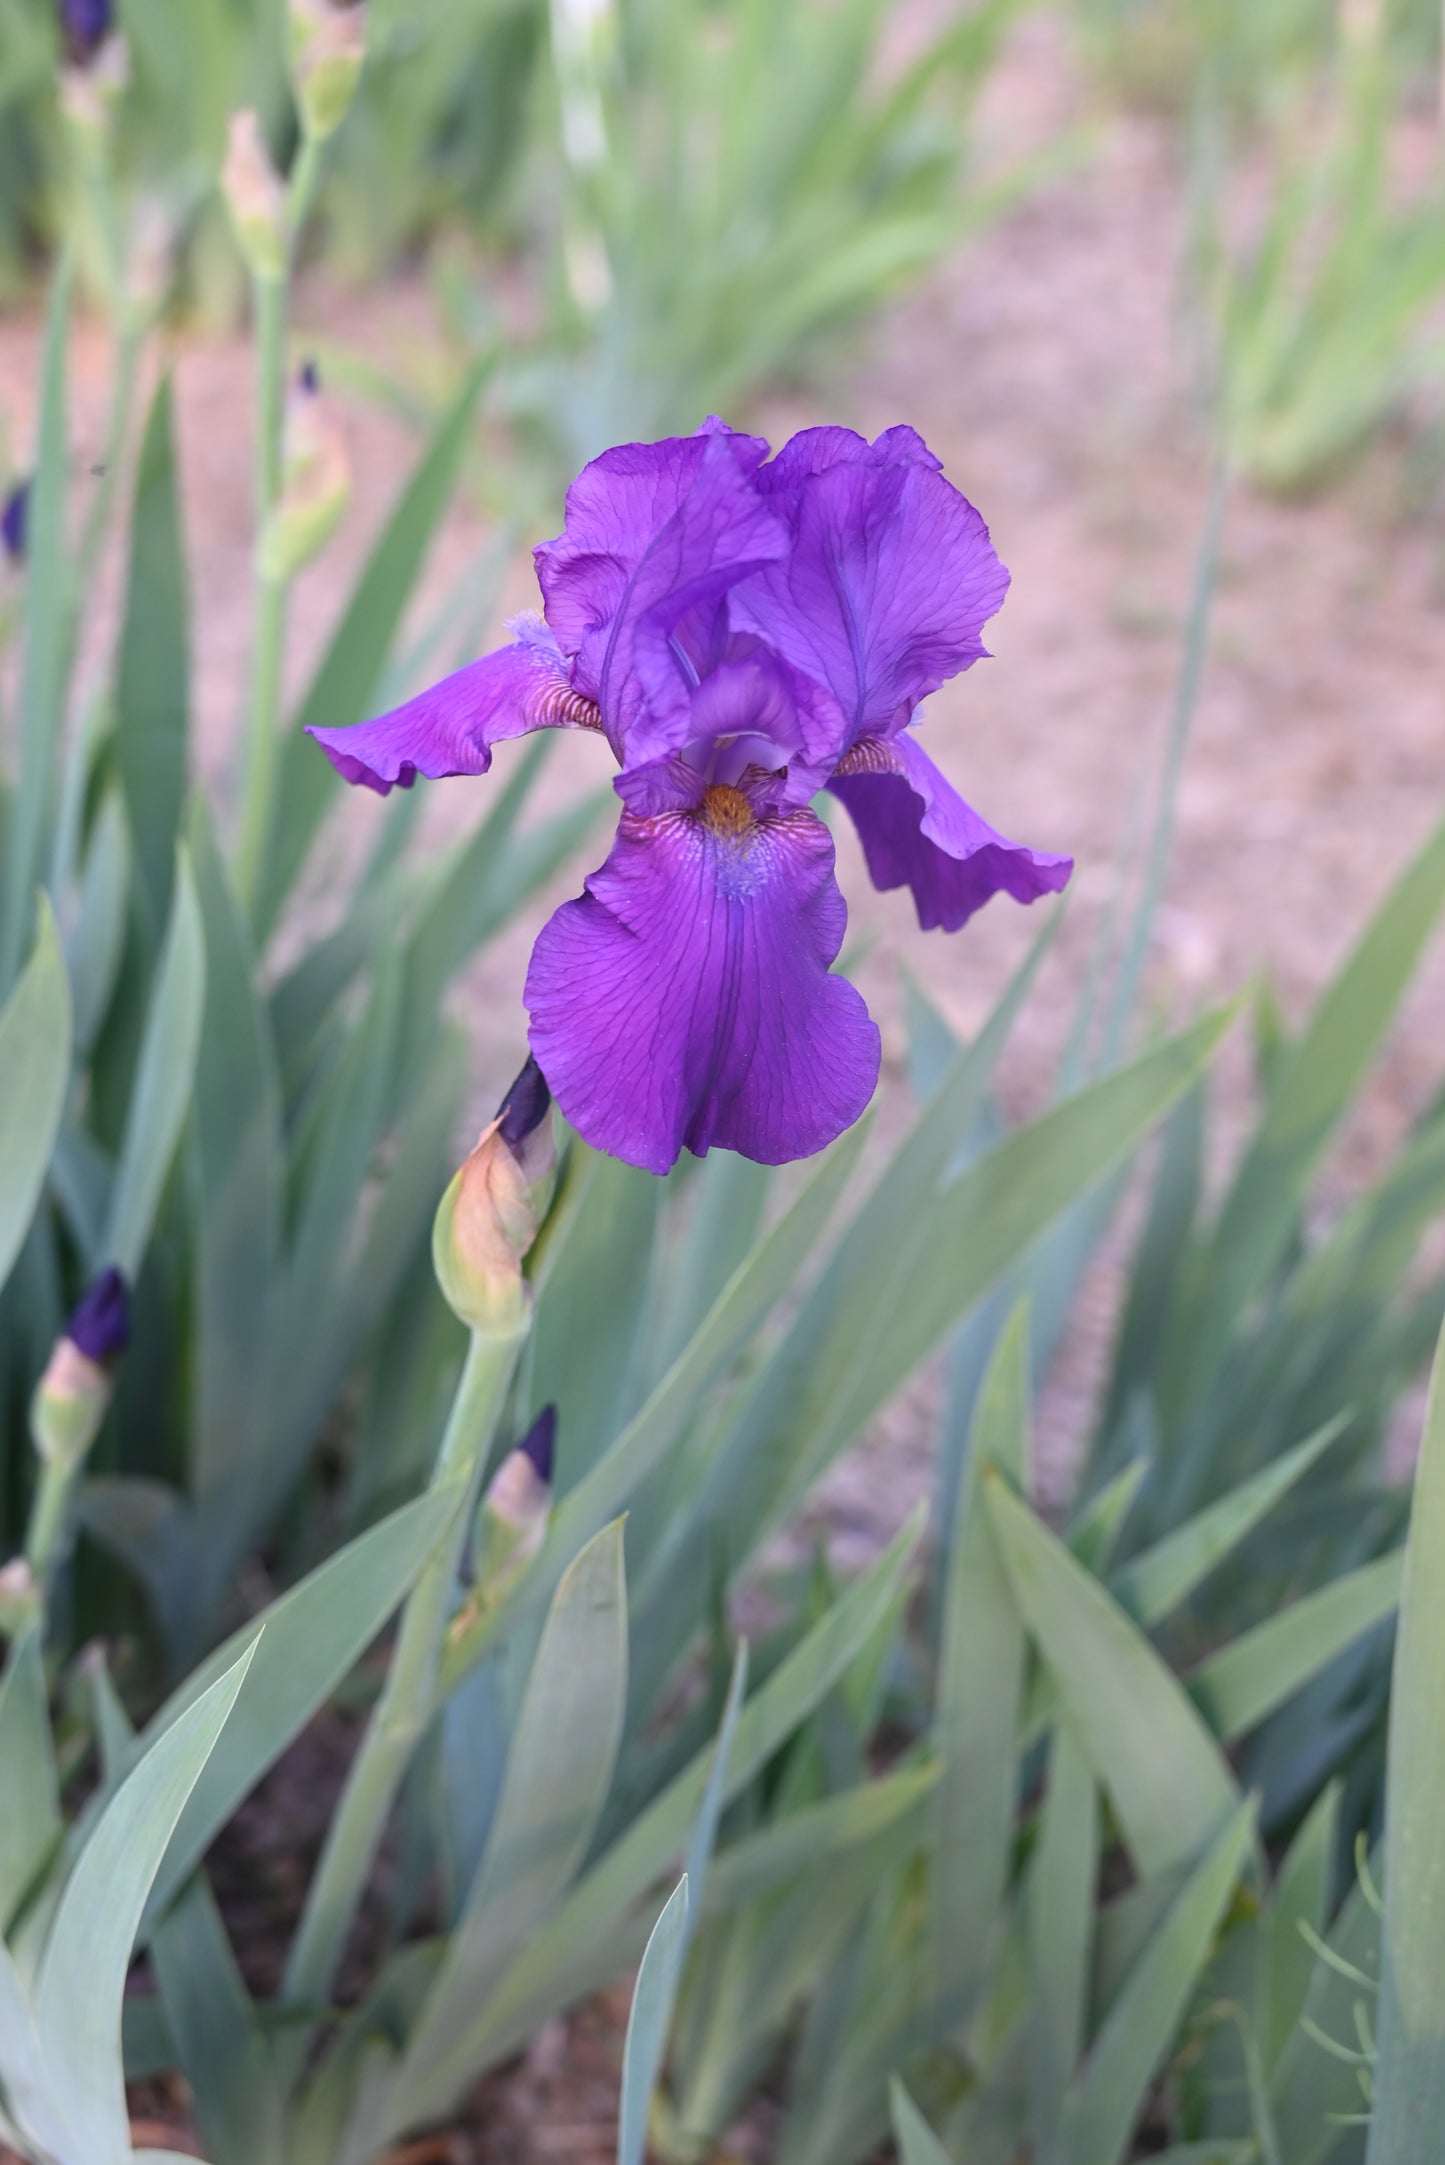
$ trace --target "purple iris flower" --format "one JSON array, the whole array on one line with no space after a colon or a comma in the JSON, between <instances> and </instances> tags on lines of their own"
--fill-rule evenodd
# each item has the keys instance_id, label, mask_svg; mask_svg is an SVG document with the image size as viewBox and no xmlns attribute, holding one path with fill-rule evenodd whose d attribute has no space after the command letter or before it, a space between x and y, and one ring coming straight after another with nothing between
<instances>
[{"instance_id":1,"label":"purple iris flower","mask_svg":"<svg viewBox=\"0 0 1445 2165\"><path fill-rule=\"evenodd\" d=\"M28 480L21 480L11 488L0 511L0 546L11 562L18 565L24 560L26 548L30 484Z\"/></svg>"},{"instance_id":2,"label":"purple iris flower","mask_svg":"<svg viewBox=\"0 0 1445 2165\"><path fill-rule=\"evenodd\" d=\"M892 427L871 444L843 427L807 429L771 458L766 442L710 420L695 436L614 448L586 466L568 493L564 534L534 551L546 616L516 621L513 641L375 722L314 733L343 778L385 792L424 777L486 773L496 744L544 727L599 730L619 763L620 822L611 855L539 935L525 985L532 1050L567 1119L596 1147L661 1174L688 1148L728 1147L766 1164L822 1149L863 1112L877 1081L881 1040L857 989L831 971L847 926L830 833L809 802L828 787L852 814L876 885L911 887L922 927L956 929L1000 889L1025 902L1066 885L1072 860L1006 841L954 791L911 733L922 700L985 653L980 634L1009 584L981 519L912 428Z\"/></svg>"},{"instance_id":3,"label":"purple iris flower","mask_svg":"<svg viewBox=\"0 0 1445 2165\"><path fill-rule=\"evenodd\" d=\"M64 1335L91 1361L103 1366L119 1358L129 1346L131 1331L129 1290L124 1275L112 1265L100 1273L90 1284L66 1323Z\"/></svg>"}]
</instances>

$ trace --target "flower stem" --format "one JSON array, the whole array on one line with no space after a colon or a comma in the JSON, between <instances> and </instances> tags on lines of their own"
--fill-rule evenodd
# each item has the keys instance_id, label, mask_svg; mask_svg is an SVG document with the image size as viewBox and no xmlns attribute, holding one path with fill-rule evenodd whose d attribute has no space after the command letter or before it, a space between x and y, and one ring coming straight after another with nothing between
<instances>
[{"instance_id":1,"label":"flower stem","mask_svg":"<svg viewBox=\"0 0 1445 2165\"><path fill-rule=\"evenodd\" d=\"M76 1470L42 1458L27 1528L25 1548L26 1560L43 1596L47 1594L58 1561Z\"/></svg>"},{"instance_id":2,"label":"flower stem","mask_svg":"<svg viewBox=\"0 0 1445 2165\"><path fill-rule=\"evenodd\" d=\"M268 845L277 765L279 712L284 656L287 590L258 572L255 593L255 627L242 816L235 875L241 900L248 911L253 908ZM258 277L254 282L257 371L256 375L255 516L258 537L264 531L280 494L286 345L287 279Z\"/></svg>"},{"instance_id":3,"label":"flower stem","mask_svg":"<svg viewBox=\"0 0 1445 2165\"><path fill-rule=\"evenodd\" d=\"M526 1324L513 1335L472 1334L466 1362L432 1476L431 1491L454 1490L458 1508L407 1599L386 1681L353 1762L315 1874L288 1961L282 1997L287 2006L315 2010L328 1998L402 1778L434 1711L441 1650L458 1573L484 1468L527 1331ZM305 2037L297 2033L295 2068L305 2053Z\"/></svg>"}]
</instances>

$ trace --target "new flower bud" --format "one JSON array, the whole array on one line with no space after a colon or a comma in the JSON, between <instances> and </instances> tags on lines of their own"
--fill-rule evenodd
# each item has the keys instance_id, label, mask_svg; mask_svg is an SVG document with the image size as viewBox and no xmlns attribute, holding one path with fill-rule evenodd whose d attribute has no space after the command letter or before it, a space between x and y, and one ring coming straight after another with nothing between
<instances>
[{"instance_id":1,"label":"new flower bud","mask_svg":"<svg viewBox=\"0 0 1445 2165\"><path fill-rule=\"evenodd\" d=\"M493 1606L513 1585L540 1548L551 1510L551 1483L555 1452L556 1408L550 1404L540 1412L522 1441L503 1461L485 1494L478 1517L473 1553L476 1587L474 1602L478 1610Z\"/></svg>"},{"instance_id":2,"label":"new flower bud","mask_svg":"<svg viewBox=\"0 0 1445 2165\"><path fill-rule=\"evenodd\" d=\"M28 1560L18 1556L0 1569L0 1637L14 1640L42 1615L44 1593Z\"/></svg>"},{"instance_id":3,"label":"new flower bud","mask_svg":"<svg viewBox=\"0 0 1445 2165\"><path fill-rule=\"evenodd\" d=\"M38 1456L62 1472L71 1473L82 1464L108 1410L113 1390L113 1368L130 1341L129 1291L120 1270L109 1268L91 1283L56 1343L31 1403L31 1430Z\"/></svg>"},{"instance_id":4,"label":"new flower bud","mask_svg":"<svg viewBox=\"0 0 1445 2165\"><path fill-rule=\"evenodd\" d=\"M332 534L349 501L351 481L349 459L338 416L322 394L318 372L310 362L303 368L288 404L284 426L281 494L259 540L259 568L264 579L284 584L318 554Z\"/></svg>"},{"instance_id":5,"label":"new flower bud","mask_svg":"<svg viewBox=\"0 0 1445 2165\"><path fill-rule=\"evenodd\" d=\"M231 116L227 152L221 176L222 191L240 252L251 274L258 279L277 281L284 276L288 249L286 192L264 139L256 111L244 108Z\"/></svg>"},{"instance_id":6,"label":"new flower bud","mask_svg":"<svg viewBox=\"0 0 1445 2165\"><path fill-rule=\"evenodd\" d=\"M26 478L14 483L6 495L0 515L0 547L10 562L16 565L23 563L26 551L30 483Z\"/></svg>"},{"instance_id":7,"label":"new flower bud","mask_svg":"<svg viewBox=\"0 0 1445 2165\"><path fill-rule=\"evenodd\" d=\"M530 1058L441 1200L434 1227L433 1258L439 1285L452 1310L472 1329L502 1335L522 1330L531 1298L523 1274L523 1262L538 1233L550 1199L555 1163L549 1092L534 1059Z\"/></svg>"},{"instance_id":8,"label":"new flower bud","mask_svg":"<svg viewBox=\"0 0 1445 2165\"><path fill-rule=\"evenodd\" d=\"M293 86L303 129L313 141L324 141L336 131L352 102L366 54L366 7L357 0L290 0L290 57Z\"/></svg>"}]
</instances>

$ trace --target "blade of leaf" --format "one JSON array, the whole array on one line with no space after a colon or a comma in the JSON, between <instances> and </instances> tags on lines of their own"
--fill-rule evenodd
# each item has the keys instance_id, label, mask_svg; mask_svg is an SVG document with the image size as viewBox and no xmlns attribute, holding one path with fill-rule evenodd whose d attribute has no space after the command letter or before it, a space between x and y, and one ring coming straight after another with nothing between
<instances>
[{"instance_id":1,"label":"blade of leaf","mask_svg":"<svg viewBox=\"0 0 1445 2165\"><path fill-rule=\"evenodd\" d=\"M902 2165L951 2165L949 2155L920 2112L902 2083L895 2076L890 2085L890 2108L893 2131Z\"/></svg>"},{"instance_id":2,"label":"blade of leaf","mask_svg":"<svg viewBox=\"0 0 1445 2165\"><path fill-rule=\"evenodd\" d=\"M1302 1598L1219 1650L1185 1679L1189 1690L1218 1736L1229 1742L1247 1733L1329 1664L1362 1633L1392 1617L1399 1601L1405 1558L1397 1551L1361 1568Z\"/></svg>"},{"instance_id":3,"label":"blade of leaf","mask_svg":"<svg viewBox=\"0 0 1445 2165\"><path fill-rule=\"evenodd\" d=\"M569 1978L592 1979L602 1949L601 1977L610 1973L605 1951L615 1940L618 1922L659 1879L682 1850L708 1783L714 1755L709 1745L653 1800L599 1859L513 1965L473 2034L474 2064L479 2066L516 2047L548 2012L569 2002ZM917 1513L871 1569L849 1587L742 1709L725 1779L724 1802L742 1790L842 1677L890 1608L922 1524ZM720 1875L728 1868L726 1851L715 1868Z\"/></svg>"},{"instance_id":4,"label":"blade of leaf","mask_svg":"<svg viewBox=\"0 0 1445 2165\"><path fill-rule=\"evenodd\" d=\"M42 1188L61 1119L69 1075L71 1040L71 1007L64 960L54 919L47 903L42 903L33 954L0 1016L0 1288L5 1284L28 1230Z\"/></svg>"},{"instance_id":5,"label":"blade of leaf","mask_svg":"<svg viewBox=\"0 0 1445 2165\"><path fill-rule=\"evenodd\" d=\"M203 1693L140 1760L101 1815L72 1870L47 1937L35 1994L36 2027L47 2070L66 2106L66 2112L87 2165L128 2165L130 2145L121 2056L120 2018L124 1982L143 1908L178 1820L235 1703L252 1659L249 1650Z\"/></svg>"},{"instance_id":6,"label":"blade of leaf","mask_svg":"<svg viewBox=\"0 0 1445 2165\"><path fill-rule=\"evenodd\" d=\"M445 2106L472 2072L468 2031L509 1959L547 1922L585 1855L610 1788L626 1708L627 1624L622 1521L596 1535L562 1577L544 1628L512 1737L506 1772L485 1855L441 1970L410 2036L397 2078L391 2132Z\"/></svg>"},{"instance_id":7,"label":"blade of leaf","mask_svg":"<svg viewBox=\"0 0 1445 2165\"><path fill-rule=\"evenodd\" d=\"M1079 1743L1111 1801L1141 1874L1151 1878L1178 1863L1193 1862L1237 1811L1239 1792L1216 1744L1194 1706L1133 1622L999 1477L985 1472L985 1495L1016 1600L1046 1663Z\"/></svg>"},{"instance_id":8,"label":"blade of leaf","mask_svg":"<svg viewBox=\"0 0 1445 2165\"><path fill-rule=\"evenodd\" d=\"M1081 2058L1085 2041L1100 1841L1098 1795L1094 1777L1066 1719L1057 1726L1049 1759L1049 1781L1026 1896L1026 1924L1033 1997L1033 2120L1039 2159L1052 2161L1058 2150L1060 2118L1070 2081Z\"/></svg>"},{"instance_id":9,"label":"blade of leaf","mask_svg":"<svg viewBox=\"0 0 1445 2165\"><path fill-rule=\"evenodd\" d=\"M185 849L178 853L170 916L149 1004L102 1246L105 1259L116 1263L132 1284L140 1271L165 1182L192 1099L205 1004L206 954L199 907Z\"/></svg>"},{"instance_id":10,"label":"blade of leaf","mask_svg":"<svg viewBox=\"0 0 1445 2165\"><path fill-rule=\"evenodd\" d=\"M992 1932L1007 1881L1016 1797L1017 1736L1024 1676L1025 1642L1023 1626L979 1490L984 1468L998 1469L1020 1484L1027 1479L1030 1427L1027 1305L1020 1303L1001 1337L983 1384L949 1542L940 1648L940 1671L932 1736L943 1766L932 1808L930 1932L935 1989L941 1999L957 1994L960 2004L978 1987L991 1953Z\"/></svg>"},{"instance_id":11,"label":"blade of leaf","mask_svg":"<svg viewBox=\"0 0 1445 2165\"><path fill-rule=\"evenodd\" d=\"M196 1872L150 1934L150 1955L181 2070L190 2087L201 2132L214 2165L259 2165L284 2155L282 2103L265 2039L233 1953L220 1911L203 1872Z\"/></svg>"},{"instance_id":12,"label":"blade of leaf","mask_svg":"<svg viewBox=\"0 0 1445 2165\"><path fill-rule=\"evenodd\" d=\"M189 599L174 446L172 384L167 374L156 388L141 447L132 513L127 596L115 686L115 721L111 747L135 843L137 870L153 938L167 919L186 778L189 695Z\"/></svg>"},{"instance_id":13,"label":"blade of leaf","mask_svg":"<svg viewBox=\"0 0 1445 2165\"><path fill-rule=\"evenodd\" d=\"M234 1716L185 1808L156 1880L152 1916L172 1900L230 1815L344 1677L385 1624L434 1546L447 1532L456 1497L440 1493L419 1498L358 1537L230 1637L171 1695L136 1741L131 1763L181 1718L204 1690L252 1648L254 1654ZM93 1823L95 1805L82 1812L77 1837Z\"/></svg>"},{"instance_id":14,"label":"blade of leaf","mask_svg":"<svg viewBox=\"0 0 1445 2165\"><path fill-rule=\"evenodd\" d=\"M1445 1674L1440 1657L1445 1638L1445 1351L1437 1354L1416 1475L1391 1693L1385 1839L1385 1899L1378 2047L1367 2165L1405 2165L1429 2154L1445 2122L1445 1884L1440 1871L1440 1800L1445 1791Z\"/></svg>"},{"instance_id":15,"label":"blade of leaf","mask_svg":"<svg viewBox=\"0 0 1445 2165\"><path fill-rule=\"evenodd\" d=\"M1152 1627L1171 1614L1242 1542L1317 1461L1340 1434L1346 1417L1338 1416L1305 1440L1127 1563L1110 1582L1115 1598L1139 1621Z\"/></svg>"},{"instance_id":16,"label":"blade of leaf","mask_svg":"<svg viewBox=\"0 0 1445 2165\"><path fill-rule=\"evenodd\" d=\"M52 278L41 367L41 394L37 444L27 508L27 555L24 606L25 644L19 703L21 726L19 780L5 808L3 861L0 865L0 1000L9 994L32 936L34 895L40 878L64 701L72 610L65 531L67 464L66 365L73 279L72 262L67 252Z\"/></svg>"},{"instance_id":17,"label":"blade of leaf","mask_svg":"<svg viewBox=\"0 0 1445 2165\"><path fill-rule=\"evenodd\" d=\"M1305 2008L1317 1961L1302 1926L1322 1938L1328 1920L1331 1884L1338 1847L1341 1787L1332 1782L1322 1793L1282 1860L1270 1900L1261 1919L1255 2026L1262 2071L1267 2081L1273 2073Z\"/></svg>"},{"instance_id":18,"label":"blade of leaf","mask_svg":"<svg viewBox=\"0 0 1445 2165\"><path fill-rule=\"evenodd\" d=\"M76 1051L82 1057L89 1052L104 1021L113 994L123 954L133 862L131 838L119 789L113 786L106 793L95 820L81 878L79 908L66 945L66 960L73 993Z\"/></svg>"},{"instance_id":19,"label":"blade of leaf","mask_svg":"<svg viewBox=\"0 0 1445 2165\"><path fill-rule=\"evenodd\" d=\"M62 1829L58 1775L51 1730L40 1627L31 1624L13 1643L0 1687L0 1934L7 1928L18 1901L25 1895L59 1839Z\"/></svg>"},{"instance_id":20,"label":"blade of leaf","mask_svg":"<svg viewBox=\"0 0 1445 2165\"><path fill-rule=\"evenodd\" d=\"M685 1949L689 1911L689 1882L685 1873L652 1929L638 1974L624 2046L616 2165L644 2165L651 2100L658 2079Z\"/></svg>"},{"instance_id":21,"label":"blade of leaf","mask_svg":"<svg viewBox=\"0 0 1445 2165\"><path fill-rule=\"evenodd\" d=\"M1253 1804L1246 1801L1230 1818L1170 1909L1120 1993L1069 2092L1061 2118L1061 2154L1073 2165L1121 2165L1150 2083L1173 2042L1189 1997L1207 1964L1216 1933L1238 1879L1249 1858L1253 1837Z\"/></svg>"}]
</instances>

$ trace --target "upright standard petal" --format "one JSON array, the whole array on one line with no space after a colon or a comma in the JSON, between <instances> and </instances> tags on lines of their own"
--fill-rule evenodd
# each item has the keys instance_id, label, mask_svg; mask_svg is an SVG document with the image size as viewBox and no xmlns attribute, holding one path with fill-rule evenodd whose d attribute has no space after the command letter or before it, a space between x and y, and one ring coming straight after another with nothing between
<instances>
[{"instance_id":1,"label":"upright standard petal","mask_svg":"<svg viewBox=\"0 0 1445 2165\"><path fill-rule=\"evenodd\" d=\"M769 455L766 440L736 433L714 418L693 435L646 444L630 443L606 451L584 468L567 492L564 533L532 551L548 620L565 653L576 658L574 681L589 697L599 698L602 666L611 629L639 563L690 491L710 444L721 438L740 473L750 473Z\"/></svg>"},{"instance_id":2,"label":"upright standard petal","mask_svg":"<svg viewBox=\"0 0 1445 2165\"><path fill-rule=\"evenodd\" d=\"M892 733L904 726L921 700L985 653L980 632L1003 600L1009 582L980 513L942 476L922 440L910 429L892 430L850 456L845 431L829 429L795 438L757 478L758 491L789 521L792 545L786 557L756 575L732 597L732 622L761 636L786 658L828 688L838 706L837 756L865 737Z\"/></svg>"},{"instance_id":3,"label":"upright standard petal","mask_svg":"<svg viewBox=\"0 0 1445 2165\"><path fill-rule=\"evenodd\" d=\"M1073 867L1071 857L1035 851L1005 839L965 802L912 737L905 735L865 740L848 755L828 786L849 810L858 831L873 882L881 890L910 886L922 929L956 930L998 891L1026 903L1065 888Z\"/></svg>"},{"instance_id":4,"label":"upright standard petal","mask_svg":"<svg viewBox=\"0 0 1445 2165\"><path fill-rule=\"evenodd\" d=\"M726 659L730 644L727 597L738 584L787 552L788 530L757 494L729 436L717 432L706 437L694 480L633 570L610 630L601 670L599 697L605 725L621 764L658 758L680 749L693 732L691 699L700 682Z\"/></svg>"},{"instance_id":5,"label":"upright standard petal","mask_svg":"<svg viewBox=\"0 0 1445 2165\"><path fill-rule=\"evenodd\" d=\"M625 812L611 856L545 927L533 953L525 990L533 1049L565 1115L592 1145L657 1174L667 1172L685 1146L700 1154L721 1145L766 1164L816 1153L860 1116L877 1084L880 1038L855 987L829 972L846 928L846 908L833 877L833 845L825 827L809 811L757 815L740 789L713 786L697 809L644 818Z\"/></svg>"},{"instance_id":6,"label":"upright standard petal","mask_svg":"<svg viewBox=\"0 0 1445 2165\"><path fill-rule=\"evenodd\" d=\"M419 774L430 779L488 772L494 745L544 727L601 727L595 704L573 689L563 657L544 626L524 620L512 627L520 633L516 643L481 658L378 719L344 728L313 727L310 731L343 779L387 795L393 786L410 788Z\"/></svg>"}]
</instances>

